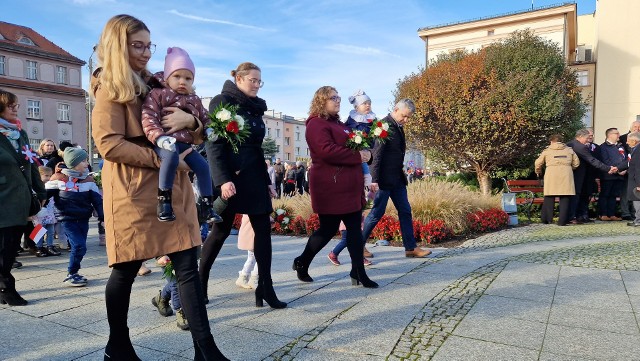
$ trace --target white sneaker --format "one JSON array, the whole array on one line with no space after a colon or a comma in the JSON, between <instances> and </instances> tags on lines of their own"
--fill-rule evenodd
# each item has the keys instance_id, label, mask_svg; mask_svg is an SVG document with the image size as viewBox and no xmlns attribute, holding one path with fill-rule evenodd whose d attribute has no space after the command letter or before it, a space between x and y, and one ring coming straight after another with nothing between
<instances>
[{"instance_id":1,"label":"white sneaker","mask_svg":"<svg viewBox=\"0 0 640 361\"><path fill-rule=\"evenodd\" d=\"M255 289L258 287L259 275L257 274L251 274L248 284L249 284L251 288Z\"/></svg>"},{"instance_id":2,"label":"white sneaker","mask_svg":"<svg viewBox=\"0 0 640 361\"><path fill-rule=\"evenodd\" d=\"M246 274L243 274L242 271L239 271L239 276L235 283L238 287L246 289L250 289L252 288L250 284L248 283L250 275Z\"/></svg>"},{"instance_id":3,"label":"white sneaker","mask_svg":"<svg viewBox=\"0 0 640 361\"><path fill-rule=\"evenodd\" d=\"M372 183L372 178L371 174L364 174L364 183L365 187L369 187Z\"/></svg>"}]
</instances>

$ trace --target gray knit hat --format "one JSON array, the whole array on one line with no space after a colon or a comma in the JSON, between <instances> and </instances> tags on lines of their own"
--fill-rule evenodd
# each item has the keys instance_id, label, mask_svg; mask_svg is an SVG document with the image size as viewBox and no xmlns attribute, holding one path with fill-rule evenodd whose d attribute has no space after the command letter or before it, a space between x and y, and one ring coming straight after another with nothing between
<instances>
[{"instance_id":1,"label":"gray knit hat","mask_svg":"<svg viewBox=\"0 0 640 361\"><path fill-rule=\"evenodd\" d=\"M359 89L352 95L348 98L350 103L354 105L354 107L356 107L363 103L367 101L371 101L370 97L362 90Z\"/></svg>"},{"instance_id":2,"label":"gray knit hat","mask_svg":"<svg viewBox=\"0 0 640 361\"><path fill-rule=\"evenodd\" d=\"M73 168L83 161L88 159L88 153L82 149L73 147L67 147L64 151L63 159L65 164L69 168Z\"/></svg>"}]
</instances>

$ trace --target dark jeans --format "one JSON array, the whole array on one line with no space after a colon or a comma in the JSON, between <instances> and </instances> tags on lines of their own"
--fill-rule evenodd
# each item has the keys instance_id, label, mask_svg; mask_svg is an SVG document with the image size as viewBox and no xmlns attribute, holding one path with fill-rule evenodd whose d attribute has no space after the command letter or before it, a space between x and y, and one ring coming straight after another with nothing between
<instances>
[{"instance_id":1,"label":"dark jeans","mask_svg":"<svg viewBox=\"0 0 640 361\"><path fill-rule=\"evenodd\" d=\"M86 244L89 226L89 221L88 220L68 221L62 221L62 228L71 246L69 258L68 273L73 274L77 273L81 267L80 263L87 251Z\"/></svg>"},{"instance_id":2,"label":"dark jeans","mask_svg":"<svg viewBox=\"0 0 640 361\"><path fill-rule=\"evenodd\" d=\"M180 295L179 297L178 286L176 280L168 280L163 288L161 292L161 297L164 299L171 298L172 309L176 310L181 308Z\"/></svg>"},{"instance_id":3,"label":"dark jeans","mask_svg":"<svg viewBox=\"0 0 640 361\"><path fill-rule=\"evenodd\" d=\"M14 261L15 261L18 248L24 227L25 226L16 226L0 228L0 289L15 290L15 278L11 275L11 271Z\"/></svg>"},{"instance_id":4,"label":"dark jeans","mask_svg":"<svg viewBox=\"0 0 640 361\"><path fill-rule=\"evenodd\" d=\"M200 261L199 271L199 275L201 283L206 295L208 281L211 268L231 230L235 215L227 209L221 214L223 222L213 224L212 229L202 248L202 257ZM259 214L255 215L248 215L252 227L255 233L254 244L254 253L258 267L259 274L261 280L271 280L272 245L271 242L271 226L269 214Z\"/></svg>"},{"instance_id":5,"label":"dark jeans","mask_svg":"<svg viewBox=\"0 0 640 361\"><path fill-rule=\"evenodd\" d=\"M379 189L375 196L372 208L365 220L362 232L362 236L365 241L368 239L371 233L384 214L389 199L390 197L397 211L399 219L403 243L405 250L409 251L415 249L416 245L416 241L414 235L411 207L409 203L406 187L404 185L388 190Z\"/></svg>"},{"instance_id":6,"label":"dark jeans","mask_svg":"<svg viewBox=\"0 0 640 361\"><path fill-rule=\"evenodd\" d=\"M362 210L356 212L340 215L319 215L319 229L314 232L310 237L303 252L300 256L300 262L304 265L309 265L317 253L321 251L328 243L337 232L341 221L345 224L347 237L346 246L349 252L351 258L352 268L362 267L363 263L363 241L360 229L362 218Z\"/></svg>"},{"instance_id":7,"label":"dark jeans","mask_svg":"<svg viewBox=\"0 0 640 361\"><path fill-rule=\"evenodd\" d=\"M277 196L279 199L282 195L282 178L276 178L275 187Z\"/></svg>"},{"instance_id":8,"label":"dark jeans","mask_svg":"<svg viewBox=\"0 0 640 361\"><path fill-rule=\"evenodd\" d=\"M599 195L598 202L598 207L600 216L606 216L610 217L615 216L617 198L620 194L622 188L623 182L622 180L601 180L601 191Z\"/></svg>"},{"instance_id":9,"label":"dark jeans","mask_svg":"<svg viewBox=\"0 0 640 361\"><path fill-rule=\"evenodd\" d=\"M156 152L162 160L159 173L159 189L172 189L179 161L179 154L187 149L191 147L188 143L176 142L176 152L172 152L158 147L154 147ZM208 164L202 155L195 151L191 151L184 159L187 164L195 174L197 178L196 182L201 195L204 196L209 196L213 195L212 183Z\"/></svg>"},{"instance_id":10,"label":"dark jeans","mask_svg":"<svg viewBox=\"0 0 640 361\"><path fill-rule=\"evenodd\" d=\"M627 217L634 216L635 212L634 203L629 201L628 192L627 193L628 183L628 175L625 175L622 186L620 197L620 203L621 213L622 217Z\"/></svg>"},{"instance_id":11,"label":"dark jeans","mask_svg":"<svg viewBox=\"0 0 640 361\"><path fill-rule=\"evenodd\" d=\"M189 325L193 340L199 341L211 336L211 331L204 301L204 296L198 279L197 266L197 246L190 249L169 254L177 277L178 290L182 304L183 309ZM120 337L127 332L127 321L132 285L143 260L132 261L114 264L105 291L105 297L108 321L110 329L110 337Z\"/></svg>"},{"instance_id":12,"label":"dark jeans","mask_svg":"<svg viewBox=\"0 0 640 361\"><path fill-rule=\"evenodd\" d=\"M556 196L545 196L543 202L541 210L541 222L547 224L553 223L555 200ZM559 196L559 216L558 225L566 225L570 219L569 216L569 211L570 201L573 196L567 195L563 196Z\"/></svg>"}]
</instances>

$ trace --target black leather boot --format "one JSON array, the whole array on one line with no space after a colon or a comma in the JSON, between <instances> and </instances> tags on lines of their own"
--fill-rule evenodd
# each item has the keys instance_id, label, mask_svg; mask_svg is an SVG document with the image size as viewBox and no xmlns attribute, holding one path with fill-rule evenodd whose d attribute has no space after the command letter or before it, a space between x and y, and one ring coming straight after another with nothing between
<instances>
[{"instance_id":1,"label":"black leather boot","mask_svg":"<svg viewBox=\"0 0 640 361\"><path fill-rule=\"evenodd\" d=\"M300 257L296 257L298 258L295 258L292 266L292 269L296 271L297 273L297 277L300 281L307 282L313 282L313 280L308 273L308 265L303 265L300 259Z\"/></svg>"},{"instance_id":2,"label":"black leather boot","mask_svg":"<svg viewBox=\"0 0 640 361\"><path fill-rule=\"evenodd\" d=\"M212 335L211 335L206 338L202 340L196 341L194 339L194 361L229 361L229 359L224 356L215 343L214 339Z\"/></svg>"},{"instance_id":3,"label":"black leather boot","mask_svg":"<svg viewBox=\"0 0 640 361\"><path fill-rule=\"evenodd\" d=\"M352 281L352 285L357 285L362 284L366 288L378 288L379 286L377 283L369 279L366 273L363 265L356 267L352 267L350 275Z\"/></svg>"},{"instance_id":4,"label":"black leather boot","mask_svg":"<svg viewBox=\"0 0 640 361\"><path fill-rule=\"evenodd\" d=\"M170 222L176 219L172 206L172 189L158 189L158 197L157 216L159 221L166 222Z\"/></svg>"},{"instance_id":5,"label":"black leather boot","mask_svg":"<svg viewBox=\"0 0 640 361\"><path fill-rule=\"evenodd\" d=\"M277 296L273 287L273 284L271 279L264 280L263 277L259 277L258 286L255 291L256 307L263 307L263 299L267 302L271 308L278 309L285 308L288 303L278 300Z\"/></svg>"},{"instance_id":6,"label":"black leather boot","mask_svg":"<svg viewBox=\"0 0 640 361\"><path fill-rule=\"evenodd\" d=\"M142 361L136 354L131 342L129 335L129 329L127 328L120 332L113 332L110 334L108 342L105 348L103 361Z\"/></svg>"},{"instance_id":7,"label":"black leather boot","mask_svg":"<svg viewBox=\"0 0 640 361\"><path fill-rule=\"evenodd\" d=\"M222 217L213 210L214 198L213 196L202 196L199 201L200 206L199 211L200 211L199 218L200 222L213 223L220 223L223 221Z\"/></svg>"},{"instance_id":8,"label":"black leather boot","mask_svg":"<svg viewBox=\"0 0 640 361\"><path fill-rule=\"evenodd\" d=\"M49 255L46 247L38 247L35 254L37 258L38 257L46 257Z\"/></svg>"},{"instance_id":9,"label":"black leather boot","mask_svg":"<svg viewBox=\"0 0 640 361\"><path fill-rule=\"evenodd\" d=\"M15 289L0 289L0 304L7 304L10 306L22 306L27 305L28 302L19 295Z\"/></svg>"}]
</instances>

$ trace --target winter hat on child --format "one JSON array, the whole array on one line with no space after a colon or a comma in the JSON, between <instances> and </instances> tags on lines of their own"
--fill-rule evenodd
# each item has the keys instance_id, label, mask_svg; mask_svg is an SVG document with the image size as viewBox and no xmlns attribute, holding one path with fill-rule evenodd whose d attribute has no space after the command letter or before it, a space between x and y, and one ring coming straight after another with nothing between
<instances>
[{"instance_id":1,"label":"winter hat on child","mask_svg":"<svg viewBox=\"0 0 640 361\"><path fill-rule=\"evenodd\" d=\"M356 107L367 101L371 101L368 95L363 91L359 89L353 95L348 98L350 103L354 105L354 107Z\"/></svg>"},{"instance_id":2,"label":"winter hat on child","mask_svg":"<svg viewBox=\"0 0 640 361\"><path fill-rule=\"evenodd\" d=\"M73 168L83 161L88 159L88 153L82 149L73 147L67 147L64 151L63 159L65 164L68 168Z\"/></svg>"},{"instance_id":3,"label":"winter hat on child","mask_svg":"<svg viewBox=\"0 0 640 361\"><path fill-rule=\"evenodd\" d=\"M178 47L171 47L167 49L167 54L165 58L164 75L165 81L171 74L177 70L184 69L191 71L191 72L195 78L195 67L191 59L186 51Z\"/></svg>"}]
</instances>

